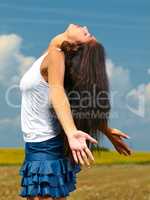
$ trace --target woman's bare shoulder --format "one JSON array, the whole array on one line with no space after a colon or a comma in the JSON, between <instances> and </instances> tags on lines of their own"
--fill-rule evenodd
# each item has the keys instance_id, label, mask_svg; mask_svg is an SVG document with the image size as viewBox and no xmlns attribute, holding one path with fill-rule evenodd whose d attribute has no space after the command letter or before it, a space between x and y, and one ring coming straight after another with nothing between
<instances>
[{"instance_id":1,"label":"woman's bare shoulder","mask_svg":"<svg viewBox=\"0 0 150 200\"><path fill-rule=\"evenodd\" d=\"M62 61L64 62L65 56L64 57L64 52L59 48L52 46L54 47L50 46L49 46L47 50L47 54L48 60L50 60L52 62L58 63Z\"/></svg>"},{"instance_id":2,"label":"woman's bare shoulder","mask_svg":"<svg viewBox=\"0 0 150 200\"><path fill-rule=\"evenodd\" d=\"M59 56L57 57L63 57L64 59L64 53L60 48L52 46L49 46L47 50L49 56L57 56L55 57Z\"/></svg>"}]
</instances>

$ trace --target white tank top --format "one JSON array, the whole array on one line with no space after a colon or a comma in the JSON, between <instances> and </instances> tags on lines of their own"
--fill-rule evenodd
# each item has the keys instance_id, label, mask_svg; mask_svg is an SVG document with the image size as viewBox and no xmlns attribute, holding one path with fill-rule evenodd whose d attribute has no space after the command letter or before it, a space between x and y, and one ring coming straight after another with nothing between
<instances>
[{"instance_id":1,"label":"white tank top","mask_svg":"<svg viewBox=\"0 0 150 200\"><path fill-rule=\"evenodd\" d=\"M60 125L58 120L56 116L54 118L50 109L51 105L49 97L49 86L47 82L46 82L41 74L40 70L40 66L44 58L47 54L49 52L45 52L42 56L37 59L23 76L20 81L19 87L21 91L21 129L23 133L23 138L25 142L39 142L47 140L56 136L60 133ZM61 51L61 49L57 48L59 51Z\"/></svg>"}]
</instances>

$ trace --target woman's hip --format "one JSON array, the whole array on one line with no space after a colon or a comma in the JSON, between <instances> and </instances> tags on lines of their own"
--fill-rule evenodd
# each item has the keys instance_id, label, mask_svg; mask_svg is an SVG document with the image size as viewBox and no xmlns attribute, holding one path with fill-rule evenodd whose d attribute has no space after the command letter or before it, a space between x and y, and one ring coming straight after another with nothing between
<instances>
[{"instance_id":1,"label":"woman's hip","mask_svg":"<svg viewBox=\"0 0 150 200\"><path fill-rule=\"evenodd\" d=\"M60 134L56 136L45 141L39 142L26 142L25 145L25 160L30 160L28 161L37 160L52 160L61 158L65 156L64 153L64 141L61 135Z\"/></svg>"}]
</instances>

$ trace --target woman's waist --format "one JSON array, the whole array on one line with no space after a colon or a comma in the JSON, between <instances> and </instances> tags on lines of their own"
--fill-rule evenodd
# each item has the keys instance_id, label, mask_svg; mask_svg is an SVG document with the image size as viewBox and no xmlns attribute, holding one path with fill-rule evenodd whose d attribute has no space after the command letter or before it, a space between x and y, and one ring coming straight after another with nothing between
<instances>
[{"instance_id":1,"label":"woman's waist","mask_svg":"<svg viewBox=\"0 0 150 200\"><path fill-rule=\"evenodd\" d=\"M37 143L46 141L51 139L55 137L59 134L60 134L60 131L52 130L52 129L47 132L39 130L35 128L36 129L28 130L29 129L25 130L27 129L23 130L25 129L22 130L23 134L23 138L26 143L34 142L34 143L38 142Z\"/></svg>"},{"instance_id":2,"label":"woman's waist","mask_svg":"<svg viewBox=\"0 0 150 200\"><path fill-rule=\"evenodd\" d=\"M32 160L36 158L37 159L41 160L43 158L48 158L50 159L54 157L61 156L61 155L64 150L64 142L62 136L59 134L54 137L41 142L26 142L25 145L25 156L27 160Z\"/></svg>"}]
</instances>

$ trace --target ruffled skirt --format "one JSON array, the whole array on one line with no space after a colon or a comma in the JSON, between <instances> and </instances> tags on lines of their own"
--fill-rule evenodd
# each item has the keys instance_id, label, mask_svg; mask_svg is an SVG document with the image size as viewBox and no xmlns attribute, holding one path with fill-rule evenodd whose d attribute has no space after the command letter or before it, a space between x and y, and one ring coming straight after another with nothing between
<instances>
[{"instance_id":1,"label":"ruffled skirt","mask_svg":"<svg viewBox=\"0 0 150 200\"><path fill-rule=\"evenodd\" d=\"M19 171L19 175L22 176L20 184L21 188L19 195L23 197L46 196L57 198L69 196L69 193L76 189L76 174L81 170L81 166L72 161L70 158L65 156L64 149L64 143L63 139L60 134L52 138L42 142L25 142L25 158L23 163Z\"/></svg>"}]
</instances>

